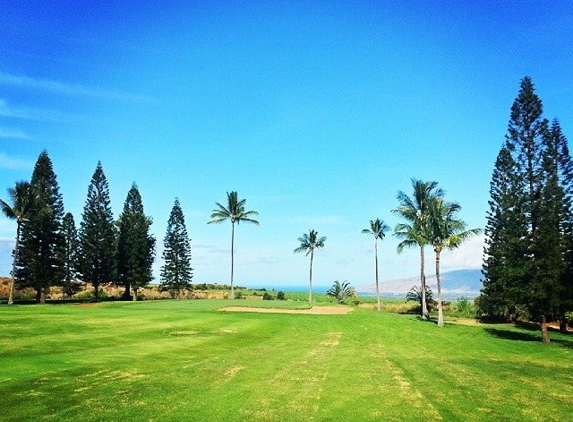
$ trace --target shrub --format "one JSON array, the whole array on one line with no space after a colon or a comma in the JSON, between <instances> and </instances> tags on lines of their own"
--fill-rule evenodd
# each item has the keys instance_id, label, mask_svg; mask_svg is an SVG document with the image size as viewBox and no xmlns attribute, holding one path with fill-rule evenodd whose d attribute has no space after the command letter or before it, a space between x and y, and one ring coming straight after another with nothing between
<instances>
[{"instance_id":1,"label":"shrub","mask_svg":"<svg viewBox=\"0 0 573 422\"><path fill-rule=\"evenodd\" d=\"M276 299L279 300L286 300L286 297L284 292L283 291L279 291L277 294L277 295Z\"/></svg>"},{"instance_id":2,"label":"shrub","mask_svg":"<svg viewBox=\"0 0 573 422\"><path fill-rule=\"evenodd\" d=\"M263 295L263 300L273 300L273 296L267 292L266 291Z\"/></svg>"}]
</instances>

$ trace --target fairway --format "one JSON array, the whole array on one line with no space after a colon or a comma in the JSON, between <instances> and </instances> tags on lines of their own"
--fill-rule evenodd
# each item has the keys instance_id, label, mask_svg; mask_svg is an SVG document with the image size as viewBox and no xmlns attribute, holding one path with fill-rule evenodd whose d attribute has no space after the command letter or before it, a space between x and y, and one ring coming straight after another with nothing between
<instances>
[{"instance_id":1,"label":"fairway","mask_svg":"<svg viewBox=\"0 0 573 422\"><path fill-rule=\"evenodd\" d=\"M210 300L115 302L82 305L24 305L0 307L1 421L398 421L567 421L573 413L573 337L552 333L552 344L541 344L538 333L500 325L465 326L448 324L442 329L411 316L354 308L351 313L330 315L232 312L218 310L238 301ZM279 306L302 308L302 303L285 302ZM239 303L254 307L262 302L243 301Z\"/></svg>"}]
</instances>

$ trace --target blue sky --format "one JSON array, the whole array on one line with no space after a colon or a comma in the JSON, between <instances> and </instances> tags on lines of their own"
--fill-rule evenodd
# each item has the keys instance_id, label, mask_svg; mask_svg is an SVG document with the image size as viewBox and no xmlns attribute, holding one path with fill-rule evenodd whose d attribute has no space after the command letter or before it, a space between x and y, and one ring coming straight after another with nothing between
<instances>
[{"instance_id":1,"label":"blue sky","mask_svg":"<svg viewBox=\"0 0 573 422\"><path fill-rule=\"evenodd\" d=\"M99 159L109 181L114 217L118 217L132 182L138 185L158 243L157 276L168 216L176 196L181 202L192 243L194 282L228 282L230 263L230 224L206 225L216 202L223 202L227 191L236 190L259 215L260 226L239 225L236 240L236 284L272 287L307 284L309 258L293 253L299 237L312 228L327 237L326 247L315 255L314 283L325 286L338 279L361 285L373 282L373 238L360 233L372 219L381 218L393 228L398 221L392 213L399 189L409 193L412 178L438 181L449 199L462 204L461 217L472 227L484 227L493 164L506 132L510 108L524 75L531 76L549 119L559 118L566 136L573 131L573 80L570 73L573 60L573 7L566 1L216 1L114 2L32 1L0 1L0 196L18 180L28 180L40 151L47 150L54 166L66 208L79 224L91 177ZM418 250L396 254L397 240L389 233L380 246L381 280L387 280L418 275ZM481 267L483 236L442 257L443 270ZM0 274L8 276L16 225L3 217L0 221ZM432 259L428 259L428 273L434 272Z\"/></svg>"}]
</instances>

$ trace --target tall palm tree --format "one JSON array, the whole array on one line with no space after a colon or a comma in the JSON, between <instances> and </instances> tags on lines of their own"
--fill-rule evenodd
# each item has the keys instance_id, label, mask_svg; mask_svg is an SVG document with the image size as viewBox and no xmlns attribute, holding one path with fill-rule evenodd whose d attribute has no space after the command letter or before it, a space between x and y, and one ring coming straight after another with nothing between
<instances>
[{"instance_id":1,"label":"tall palm tree","mask_svg":"<svg viewBox=\"0 0 573 422\"><path fill-rule=\"evenodd\" d=\"M314 230L310 229L308 234L303 234L303 236L299 237L298 240L300 242L300 246L294 250L295 253L306 252L305 255L306 256L310 255L310 261L309 284L309 304L312 304L312 279L313 257L315 249L321 248L325 246L326 237L318 237L318 233Z\"/></svg>"},{"instance_id":2,"label":"tall palm tree","mask_svg":"<svg viewBox=\"0 0 573 422\"><path fill-rule=\"evenodd\" d=\"M400 204L398 208L391 211L406 219L406 223L400 223L395 228L395 236L402 240L398 246L398 253L401 253L405 248L418 246L420 249L420 269L422 300L421 319L429 319L429 313L427 309L425 290L426 291L425 275L424 271L425 263L424 249L426 245L431 243L428 231L428 222L430 205L435 198L443 197L444 193L443 190L437 187L437 182L432 181L428 182L424 182L420 180L412 179L413 197L410 197L402 191L399 192L397 198Z\"/></svg>"},{"instance_id":3,"label":"tall palm tree","mask_svg":"<svg viewBox=\"0 0 573 422\"><path fill-rule=\"evenodd\" d=\"M16 220L17 227L14 252L13 253L12 278L9 292L8 305L13 304L13 297L17 257L18 259L20 237L22 228L28 218L32 208L33 198L30 183L25 181L16 182L15 188L9 188L8 192L12 205L0 199L0 206L4 215L10 219Z\"/></svg>"},{"instance_id":4,"label":"tall palm tree","mask_svg":"<svg viewBox=\"0 0 573 422\"><path fill-rule=\"evenodd\" d=\"M461 208L459 204L450 202L446 202L440 197L434 199L431 204L430 208L429 229L431 242L435 253L435 261L436 275L438 290L438 326L443 327L443 317L441 293L440 264L440 256L443 249L454 249L460 246L461 243L470 237L480 233L481 229L466 229L466 223L455 216Z\"/></svg>"},{"instance_id":5,"label":"tall palm tree","mask_svg":"<svg viewBox=\"0 0 573 422\"><path fill-rule=\"evenodd\" d=\"M381 309L381 303L379 285L379 277L378 254L378 250L377 245L378 239L382 240L385 236L385 233L391 228L383 221L378 218L375 220L370 220L370 228L363 229L362 232L364 234L370 234L374 236L375 240L375 276L377 299L377 310L380 311Z\"/></svg>"},{"instance_id":6,"label":"tall palm tree","mask_svg":"<svg viewBox=\"0 0 573 422\"><path fill-rule=\"evenodd\" d=\"M236 191L227 192L227 206L224 206L217 202L216 204L218 208L214 210L211 215L211 219L207 224L220 223L230 219L232 226L231 251L231 291L230 298L234 299L234 249L235 223L239 224L241 221L259 225L259 222L251 217L258 216L258 212L254 211L245 211L245 207L246 199L239 200L238 195Z\"/></svg>"}]
</instances>

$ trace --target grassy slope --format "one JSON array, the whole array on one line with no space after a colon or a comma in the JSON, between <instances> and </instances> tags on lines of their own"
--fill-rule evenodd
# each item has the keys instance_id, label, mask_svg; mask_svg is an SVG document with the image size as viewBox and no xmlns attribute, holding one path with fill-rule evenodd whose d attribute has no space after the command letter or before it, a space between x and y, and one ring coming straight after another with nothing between
<instances>
[{"instance_id":1,"label":"grassy slope","mask_svg":"<svg viewBox=\"0 0 573 422\"><path fill-rule=\"evenodd\" d=\"M218 308L230 301L162 301L131 303L104 303L91 306L64 305L0 307L0 395L3 405L0 420L40 420L123 421L127 420L270 421L376 421L483 421L568 420L573 410L573 338L554 334L554 342L548 346L541 344L538 333L501 326L472 327L449 325L442 329L413 317L358 309L347 315L291 315L218 312ZM243 300L243 305L262 304Z\"/></svg>"}]
</instances>

